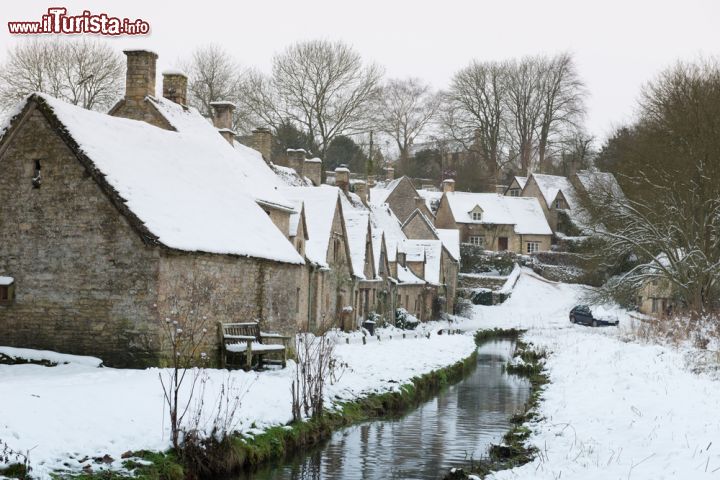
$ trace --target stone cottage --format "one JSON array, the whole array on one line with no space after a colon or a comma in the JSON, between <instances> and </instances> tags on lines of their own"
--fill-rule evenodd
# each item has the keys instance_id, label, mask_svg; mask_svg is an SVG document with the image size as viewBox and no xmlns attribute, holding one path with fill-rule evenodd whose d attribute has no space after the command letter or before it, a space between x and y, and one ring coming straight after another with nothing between
<instances>
[{"instance_id":1,"label":"stone cottage","mask_svg":"<svg viewBox=\"0 0 720 480\"><path fill-rule=\"evenodd\" d=\"M274 188L262 183L265 173L249 175L246 162L254 159L228 143L228 137L194 111L178 104L185 97L167 84L183 84L180 80L165 82L164 90L173 100L154 97L154 53L129 51L127 96L112 110L113 114L135 119L119 118L73 107L46 95L34 94L21 104L0 137L0 161L5 171L0 180L0 241L0 275L12 279L12 298L0 304L0 336L6 345L57 350L69 353L99 356L111 366L140 366L160 363L165 352L159 323L182 314L210 320L214 332L216 322L259 320L267 330L294 331L297 324L307 321L307 293L303 289L304 259L290 240L290 216L300 212ZM215 335L210 335L208 347L213 351Z\"/></svg>"},{"instance_id":2,"label":"stone cottage","mask_svg":"<svg viewBox=\"0 0 720 480\"><path fill-rule=\"evenodd\" d=\"M538 202L535 198L528 198L504 196L492 193L451 192L443 193L435 219L435 227L445 229L458 229L461 242L478 246L486 250L499 251L509 251L526 254L550 250L552 233Z\"/></svg>"}]
</instances>

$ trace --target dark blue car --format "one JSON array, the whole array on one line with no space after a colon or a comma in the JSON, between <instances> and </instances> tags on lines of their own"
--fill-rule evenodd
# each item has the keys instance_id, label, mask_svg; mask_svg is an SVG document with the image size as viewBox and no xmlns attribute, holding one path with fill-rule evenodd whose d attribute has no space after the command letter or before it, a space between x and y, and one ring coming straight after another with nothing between
<instances>
[{"instance_id":1,"label":"dark blue car","mask_svg":"<svg viewBox=\"0 0 720 480\"><path fill-rule=\"evenodd\" d=\"M594 317L590 309L587 305L577 305L571 309L569 316L570 322L594 327L601 326L615 326L619 325L619 321L611 321L604 319Z\"/></svg>"}]
</instances>

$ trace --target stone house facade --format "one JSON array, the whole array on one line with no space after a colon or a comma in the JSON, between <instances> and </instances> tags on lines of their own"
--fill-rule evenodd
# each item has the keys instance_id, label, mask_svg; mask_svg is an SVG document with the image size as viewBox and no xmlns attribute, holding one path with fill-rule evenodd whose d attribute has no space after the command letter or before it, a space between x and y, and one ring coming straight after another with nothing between
<instances>
[{"instance_id":1,"label":"stone house facade","mask_svg":"<svg viewBox=\"0 0 720 480\"><path fill-rule=\"evenodd\" d=\"M138 138L157 138L157 144L172 145L181 139L157 132L180 128L157 107L159 100L154 98L154 55L149 52L128 52L128 95L112 111L115 115L143 120L146 126L68 106L46 96L30 96L0 139L0 158L6 173L0 180L0 237L4 243L0 258L0 273L13 278L14 298L0 306L0 335L6 345L56 350L74 354L101 356L107 365L123 367L161 364L166 351L160 329L161 322L182 313L210 319L207 347L211 354L216 351L215 322L260 320L263 329L291 333L308 318L308 283L304 260L288 240L290 209L275 202L242 200L237 206L246 217L234 219L235 213L228 211L229 222L216 228L249 229L281 248L264 258L260 250L244 249L245 240L239 237L237 250L230 244L207 249L191 232L166 243L160 225L163 219L144 216L155 207L139 204L127 193L148 187L140 174L134 178L113 159L126 150L129 163L142 156L152 162L163 162L163 151L148 151L118 132L141 132ZM241 161L223 141L208 141L207 157L213 161ZM263 215L271 208L283 228L279 229ZM199 245L177 247L178 239ZM126 190L122 188L129 179L139 182ZM218 208L230 208L232 201L227 205L211 202ZM161 189L165 178L153 178ZM175 163L166 165L171 177ZM113 145L103 150L105 138ZM140 89L149 94L140 99ZM224 173L232 181L232 170ZM243 188L239 178L235 188Z\"/></svg>"},{"instance_id":2,"label":"stone house facade","mask_svg":"<svg viewBox=\"0 0 720 480\"><path fill-rule=\"evenodd\" d=\"M509 197L487 193L446 192L441 199L435 218L435 227L442 229L458 229L460 234L460 242L473 244L492 251L509 251L525 254L549 250L551 245L552 232L537 201L531 198Z\"/></svg>"}]
</instances>

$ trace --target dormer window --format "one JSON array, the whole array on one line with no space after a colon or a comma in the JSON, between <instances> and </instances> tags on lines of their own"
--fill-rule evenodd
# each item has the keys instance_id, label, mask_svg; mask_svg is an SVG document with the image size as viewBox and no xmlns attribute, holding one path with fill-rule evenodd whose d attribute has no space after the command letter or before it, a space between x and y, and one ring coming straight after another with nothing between
<instances>
[{"instance_id":1,"label":"dormer window","mask_svg":"<svg viewBox=\"0 0 720 480\"><path fill-rule=\"evenodd\" d=\"M481 221L482 219L482 213L480 212L472 212L472 219L475 221Z\"/></svg>"},{"instance_id":2,"label":"dormer window","mask_svg":"<svg viewBox=\"0 0 720 480\"><path fill-rule=\"evenodd\" d=\"M482 208L478 205L477 205L469 212L473 221L482 221L483 219L483 212Z\"/></svg>"}]
</instances>

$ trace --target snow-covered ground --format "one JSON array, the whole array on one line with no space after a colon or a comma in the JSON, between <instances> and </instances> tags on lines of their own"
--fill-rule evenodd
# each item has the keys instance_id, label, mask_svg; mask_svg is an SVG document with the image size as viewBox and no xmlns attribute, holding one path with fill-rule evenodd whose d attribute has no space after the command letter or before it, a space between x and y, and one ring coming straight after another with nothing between
<instances>
[{"instance_id":1,"label":"snow-covered ground","mask_svg":"<svg viewBox=\"0 0 720 480\"><path fill-rule=\"evenodd\" d=\"M34 365L0 365L0 439L16 450L29 451L35 475L45 476L54 469L69 467L79 469L88 464L79 460L109 455L116 461L112 467L119 468L121 454L129 450L166 450L170 445L158 369L128 370L95 367L94 359L4 348L4 352L9 355L52 359L58 362L69 362L53 367ZM475 348L474 341L471 335L431 335L430 339L422 337L402 340L396 335L392 340L372 341L365 345L356 341L348 345L339 340L336 350L340 363L348 365L337 372L338 381L326 389L327 399L350 400L369 393L395 390L415 376L449 365L470 355ZM230 385L243 399L237 417L236 429L246 433L256 433L270 426L285 424L291 419L291 400L290 385L295 366L291 363L287 369L262 373L210 370L205 389L206 404L215 407L221 387Z\"/></svg>"},{"instance_id":2,"label":"snow-covered ground","mask_svg":"<svg viewBox=\"0 0 720 480\"><path fill-rule=\"evenodd\" d=\"M535 461L513 470L496 473L494 479L687 479L720 478L720 382L702 374L694 374L687 362L690 350L632 342L628 340L629 317L620 310L603 309L602 315L619 316L622 327L593 328L573 325L568 322L568 310L583 297L583 287L547 282L524 271L511 298L502 305L492 307L476 306L474 319L464 322L465 328L520 327L529 329L524 339L551 352L546 364L551 382L545 389L539 409L542 420L532 425L531 442L541 451Z\"/></svg>"},{"instance_id":3,"label":"snow-covered ground","mask_svg":"<svg viewBox=\"0 0 720 480\"><path fill-rule=\"evenodd\" d=\"M539 410L542 419L532 425L531 441L541 452L533 462L515 469L496 473L493 479L687 479L720 478L720 383L706 375L693 373L687 358L694 358L690 350L628 341L628 314L608 306L601 314L620 318L621 327L593 328L569 324L567 311L584 297L583 287L546 281L523 269L511 297L501 306L475 306L473 319L455 321L450 327L470 331L481 328L527 328L526 340L550 352L546 365L551 381L545 388ZM117 460L125 450L150 449L160 450L169 446L157 369L123 370L93 367L91 363L72 362L52 368L32 365L0 366L0 438L20 450L30 449L35 471L45 474L72 456L78 459L108 454ZM471 335L436 335L438 329L448 327L446 322L419 325L419 334L431 333L430 337L400 339L401 331L381 329L381 342L374 338L364 345L358 335L336 338L338 356L349 366L327 392L328 398L352 399L369 392L392 390L419 374L445 366L469 355L475 347ZM206 392L212 404L221 385L231 380L234 388L244 391L238 429L252 433L290 420L290 369L260 373L212 371ZM81 467L77 459L68 465Z\"/></svg>"}]
</instances>

